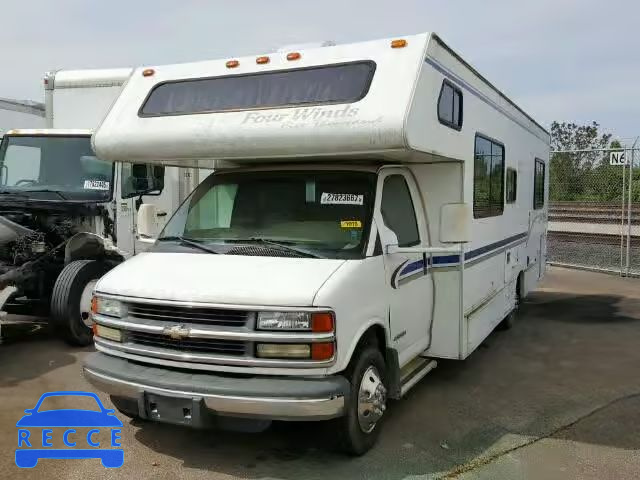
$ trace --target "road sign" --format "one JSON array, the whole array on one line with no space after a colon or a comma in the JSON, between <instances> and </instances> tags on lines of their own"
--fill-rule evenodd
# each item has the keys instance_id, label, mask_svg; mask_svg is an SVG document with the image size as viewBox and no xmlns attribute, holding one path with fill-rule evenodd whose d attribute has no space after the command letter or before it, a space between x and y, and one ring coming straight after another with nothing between
<instances>
[{"instance_id":1,"label":"road sign","mask_svg":"<svg viewBox=\"0 0 640 480\"><path fill-rule=\"evenodd\" d=\"M626 165L627 161L626 160L625 152L623 151L613 151L611 152L610 153L610 157L609 161L610 165L621 166Z\"/></svg>"}]
</instances>

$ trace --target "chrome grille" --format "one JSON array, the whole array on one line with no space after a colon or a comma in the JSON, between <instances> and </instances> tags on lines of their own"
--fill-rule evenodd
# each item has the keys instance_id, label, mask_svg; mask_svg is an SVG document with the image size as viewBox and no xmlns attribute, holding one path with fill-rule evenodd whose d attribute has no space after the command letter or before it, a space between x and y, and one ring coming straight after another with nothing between
<instances>
[{"instance_id":1,"label":"chrome grille","mask_svg":"<svg viewBox=\"0 0 640 480\"><path fill-rule=\"evenodd\" d=\"M245 326L250 314L248 311L224 309L180 306L168 305L157 305L141 303L128 303L128 316L140 319L178 323L186 323L219 326L241 327Z\"/></svg>"},{"instance_id":2,"label":"chrome grille","mask_svg":"<svg viewBox=\"0 0 640 480\"><path fill-rule=\"evenodd\" d=\"M130 331L127 335L127 341L134 344L152 347L176 350L187 353L206 353L235 356L244 356L247 350L247 346L246 342L234 340L227 340L196 338L174 339L165 335Z\"/></svg>"}]
</instances>

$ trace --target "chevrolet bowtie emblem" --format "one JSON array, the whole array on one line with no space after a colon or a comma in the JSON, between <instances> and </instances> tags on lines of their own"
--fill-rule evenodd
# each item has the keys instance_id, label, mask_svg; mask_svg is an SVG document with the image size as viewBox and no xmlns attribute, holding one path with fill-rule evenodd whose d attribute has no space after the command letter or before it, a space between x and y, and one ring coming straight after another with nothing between
<instances>
[{"instance_id":1,"label":"chevrolet bowtie emblem","mask_svg":"<svg viewBox=\"0 0 640 480\"><path fill-rule=\"evenodd\" d=\"M163 333L173 339L179 340L188 337L190 332L190 329L180 325L175 325L173 326L164 328Z\"/></svg>"}]
</instances>

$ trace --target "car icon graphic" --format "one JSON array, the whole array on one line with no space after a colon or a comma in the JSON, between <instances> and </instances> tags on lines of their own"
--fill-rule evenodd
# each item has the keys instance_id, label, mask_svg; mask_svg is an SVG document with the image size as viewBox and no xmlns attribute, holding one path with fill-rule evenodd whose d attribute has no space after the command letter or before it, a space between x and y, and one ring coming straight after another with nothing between
<instances>
[{"instance_id":1,"label":"car icon graphic","mask_svg":"<svg viewBox=\"0 0 640 480\"><path fill-rule=\"evenodd\" d=\"M114 409L106 409L95 393L78 391L60 391L46 393L41 396L34 408L25 410L25 415L15 424L19 429L18 447L15 452L15 462L18 467L25 468L32 468L36 466L39 459L51 458L60 459L84 459L99 458L103 466L107 468L116 468L121 467L124 461L124 453L122 448L113 448L119 447L120 429L124 424L114 415ZM90 397L95 401L100 410L70 409L40 410L43 401L50 397ZM63 439L65 445L70 448L52 448L51 440L53 433L53 429L64 429ZM110 430L111 448L100 448L100 444L95 440L95 436L103 430ZM92 427L84 437L76 432L76 427ZM87 448L81 448L82 439L86 439ZM43 427L42 433L28 429ZM75 437L74 442L70 440L72 433Z\"/></svg>"}]
</instances>

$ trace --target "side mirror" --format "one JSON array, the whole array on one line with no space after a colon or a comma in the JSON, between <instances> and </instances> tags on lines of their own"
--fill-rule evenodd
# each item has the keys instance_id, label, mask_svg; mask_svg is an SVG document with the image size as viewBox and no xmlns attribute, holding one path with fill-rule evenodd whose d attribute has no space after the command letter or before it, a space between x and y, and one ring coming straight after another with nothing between
<instances>
[{"instance_id":1,"label":"side mirror","mask_svg":"<svg viewBox=\"0 0 640 480\"><path fill-rule=\"evenodd\" d=\"M440 243L466 243L471 241L471 232L472 210L470 204L466 203L453 203L442 205L440 213Z\"/></svg>"},{"instance_id":2,"label":"side mirror","mask_svg":"<svg viewBox=\"0 0 640 480\"><path fill-rule=\"evenodd\" d=\"M155 205L151 204L142 204L139 208L137 218L137 232L141 240L142 239L151 239L156 236L158 227L157 218L157 210Z\"/></svg>"},{"instance_id":3,"label":"side mirror","mask_svg":"<svg viewBox=\"0 0 640 480\"><path fill-rule=\"evenodd\" d=\"M148 166L145 164L133 164L131 168L131 172L133 182L133 186L136 191L146 191L150 189L150 183L148 173Z\"/></svg>"}]
</instances>

